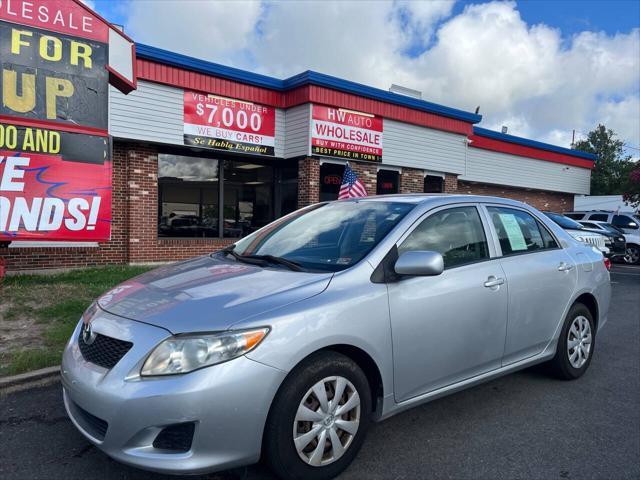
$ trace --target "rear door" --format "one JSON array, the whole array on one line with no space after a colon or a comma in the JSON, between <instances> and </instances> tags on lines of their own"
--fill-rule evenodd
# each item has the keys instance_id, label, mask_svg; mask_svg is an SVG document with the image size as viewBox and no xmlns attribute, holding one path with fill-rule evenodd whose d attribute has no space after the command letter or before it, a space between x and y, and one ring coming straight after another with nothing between
<instances>
[{"instance_id":1,"label":"rear door","mask_svg":"<svg viewBox=\"0 0 640 480\"><path fill-rule=\"evenodd\" d=\"M560 322L564 319L565 313L577 284L577 271L576 264L544 225L526 210L511 207L486 205L486 210L491 221L491 226L502 256L500 262L505 273L508 284L508 323L503 362L504 366L541 353L552 338Z\"/></svg>"}]
</instances>

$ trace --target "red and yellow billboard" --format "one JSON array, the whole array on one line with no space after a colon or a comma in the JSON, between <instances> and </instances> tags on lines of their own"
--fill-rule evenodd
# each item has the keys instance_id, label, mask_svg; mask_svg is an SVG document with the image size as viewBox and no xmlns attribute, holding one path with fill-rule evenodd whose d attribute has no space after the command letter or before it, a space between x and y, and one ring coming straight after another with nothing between
<instances>
[{"instance_id":1,"label":"red and yellow billboard","mask_svg":"<svg viewBox=\"0 0 640 480\"><path fill-rule=\"evenodd\" d=\"M2 71L2 102L0 106L0 241L25 240L106 240L110 238L111 212L111 164L108 131L109 25L83 5L73 0L2 0L0 4L0 64Z\"/></svg>"}]
</instances>

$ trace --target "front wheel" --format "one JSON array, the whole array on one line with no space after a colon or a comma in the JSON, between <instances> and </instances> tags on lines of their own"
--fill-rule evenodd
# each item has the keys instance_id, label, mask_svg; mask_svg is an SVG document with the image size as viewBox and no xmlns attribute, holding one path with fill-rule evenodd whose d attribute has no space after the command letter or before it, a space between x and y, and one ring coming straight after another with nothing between
<instances>
[{"instance_id":1,"label":"front wheel","mask_svg":"<svg viewBox=\"0 0 640 480\"><path fill-rule=\"evenodd\" d=\"M366 376L358 366L346 356L333 352L322 352L311 357L291 372L276 395L265 429L264 450L267 463L281 479L322 479L333 478L346 469L360 449L370 422L371 410L371 396Z\"/></svg>"},{"instance_id":2,"label":"front wheel","mask_svg":"<svg viewBox=\"0 0 640 480\"><path fill-rule=\"evenodd\" d=\"M595 324L590 311L584 304L576 303L570 309L565 320L559 339L555 356L550 362L550 366L554 374L559 378L569 380L577 379L585 373L589 366L592 358L595 344Z\"/></svg>"}]
</instances>

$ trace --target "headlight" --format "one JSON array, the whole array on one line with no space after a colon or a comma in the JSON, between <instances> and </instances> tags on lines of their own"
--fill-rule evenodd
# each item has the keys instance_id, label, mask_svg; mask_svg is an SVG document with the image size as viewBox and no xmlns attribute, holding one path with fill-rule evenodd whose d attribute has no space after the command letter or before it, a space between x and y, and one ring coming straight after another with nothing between
<instances>
[{"instance_id":1,"label":"headlight","mask_svg":"<svg viewBox=\"0 0 640 480\"><path fill-rule=\"evenodd\" d=\"M584 237L580 236L575 236L574 238L578 241L583 242L585 241Z\"/></svg>"},{"instance_id":2,"label":"headlight","mask_svg":"<svg viewBox=\"0 0 640 480\"><path fill-rule=\"evenodd\" d=\"M227 361L245 354L257 346L269 332L268 327L243 331L227 332L215 334L181 335L170 338L162 342L154 349L145 362L141 371L141 376L148 376L181 374Z\"/></svg>"}]
</instances>

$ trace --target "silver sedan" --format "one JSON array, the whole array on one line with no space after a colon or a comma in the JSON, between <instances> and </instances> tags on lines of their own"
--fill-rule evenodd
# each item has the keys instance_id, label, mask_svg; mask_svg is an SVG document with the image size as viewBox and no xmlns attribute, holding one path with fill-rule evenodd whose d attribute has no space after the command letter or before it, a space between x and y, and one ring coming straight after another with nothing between
<instances>
[{"instance_id":1,"label":"silver sedan","mask_svg":"<svg viewBox=\"0 0 640 480\"><path fill-rule=\"evenodd\" d=\"M597 332L605 324L611 295L608 267L600 251L576 241L537 210L519 202L492 197L396 195L317 204L288 215L219 252L157 269L124 283L99 298L84 314L65 349L62 363L64 404L78 430L112 458L141 468L168 473L203 473L249 464L263 457L281 478L333 478L348 466L360 449L370 423L469 386L543 362L560 378L572 380L584 374L593 358Z\"/></svg>"}]
</instances>

